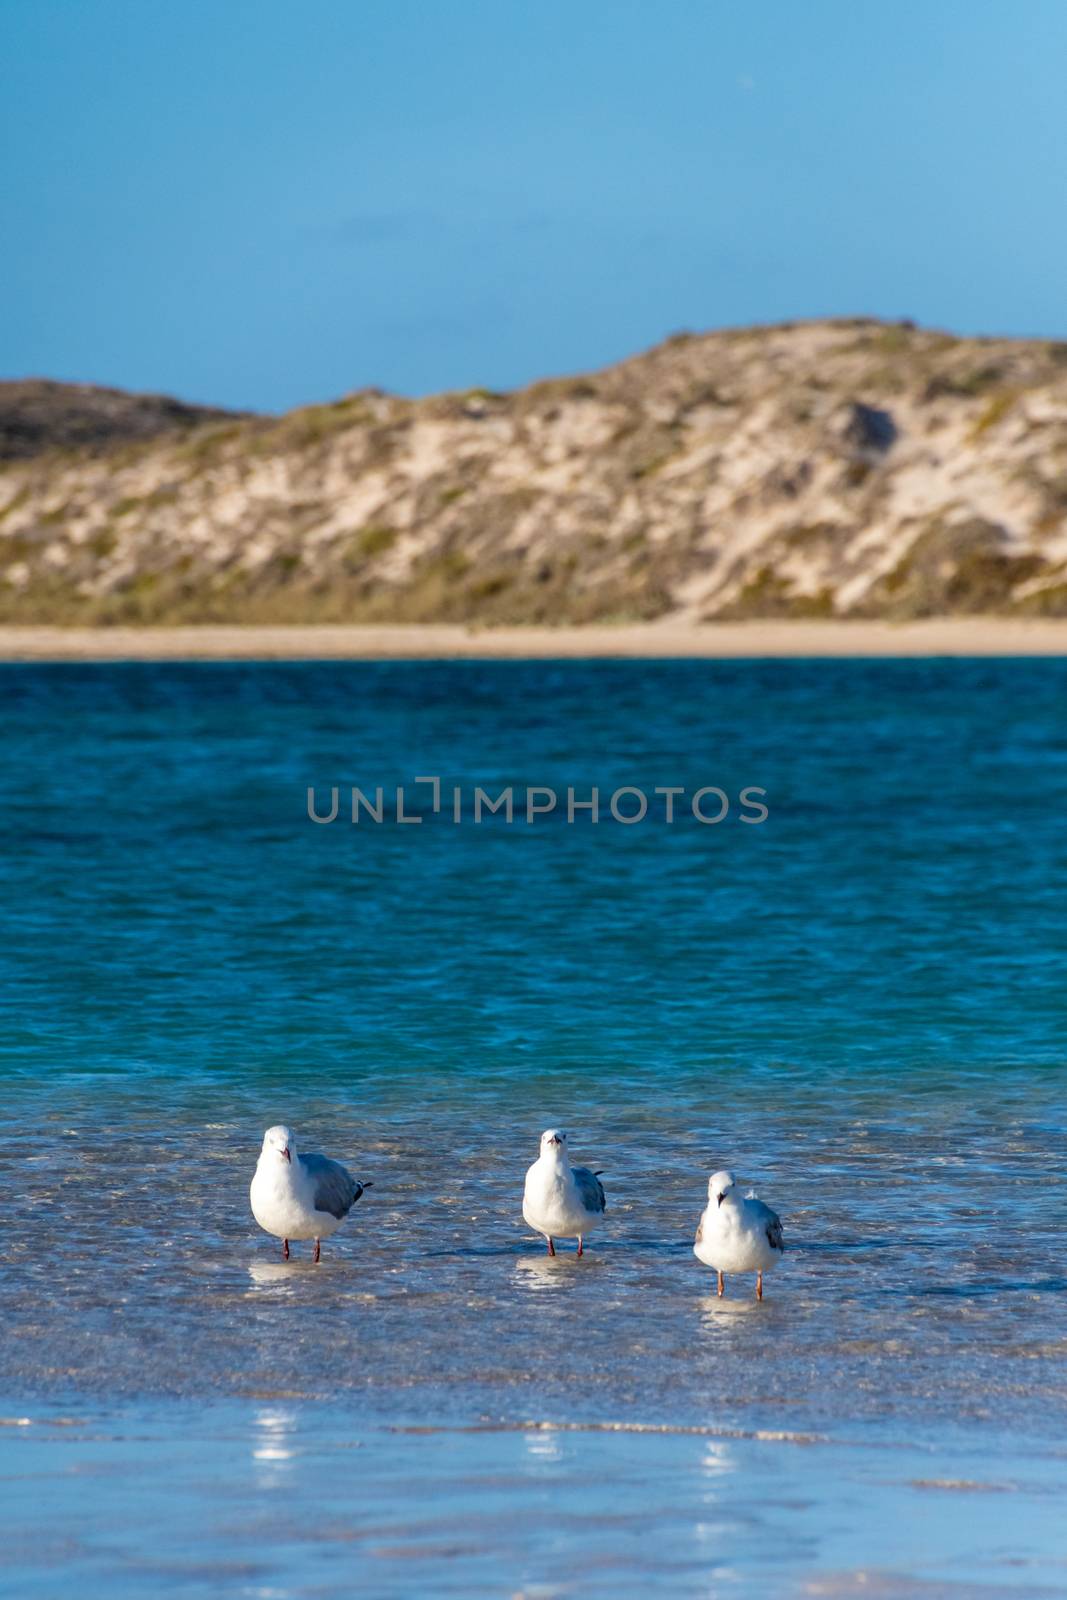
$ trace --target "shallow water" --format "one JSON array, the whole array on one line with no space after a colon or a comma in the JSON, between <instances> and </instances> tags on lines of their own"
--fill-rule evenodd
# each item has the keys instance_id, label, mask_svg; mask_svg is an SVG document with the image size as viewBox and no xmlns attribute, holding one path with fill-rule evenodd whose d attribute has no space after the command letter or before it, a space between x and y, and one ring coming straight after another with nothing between
<instances>
[{"instance_id":1,"label":"shallow water","mask_svg":"<svg viewBox=\"0 0 1067 1600\"><path fill-rule=\"evenodd\" d=\"M714 1418L758 1427L829 1427L840 1417L901 1418L922 1429L936 1418L1002 1420L1042 1433L1067 1396L1062 1240L1062 1113L1053 1082L1012 1068L984 1089L918 1083L897 1091L892 1109L860 1086L794 1084L787 1113L766 1114L759 1094L725 1108L694 1085L673 1085L667 1106L650 1107L633 1085L608 1098L602 1086L528 1082L511 1091L452 1084L404 1107L362 1091L358 1110L309 1093L303 1117L374 1182L316 1269L301 1245L288 1265L247 1214L247 1186L259 1131L254 1092L230 1087L222 1107L178 1087L98 1090L82 1082L9 1092L0 1135L14 1209L5 1229L3 1388L106 1394L348 1395L375 1416L416 1399L439 1421L488 1416L661 1420L691 1424ZM581 1103L590 1134L577 1150L605 1164L609 1212L581 1262L567 1245L551 1260L521 1222L521 1176L532 1154L527 1129L547 1100ZM723 1303L691 1252L710 1162L719 1149L758 1153L758 1178L786 1218L788 1252L757 1306L751 1278L730 1279ZM17 1148L32 1115L32 1154Z\"/></svg>"},{"instance_id":2,"label":"shallow water","mask_svg":"<svg viewBox=\"0 0 1067 1600\"><path fill-rule=\"evenodd\" d=\"M285 1596L396 1595L797 1595L903 1597L1062 1594L1067 1572L1060 1533L1067 1468L1064 1452L1027 1453L998 1436L995 1460L961 1439L948 1451L896 1440L753 1437L709 1428L683 1432L483 1426L457 1430L348 1421L336 1407L231 1402L204 1413L188 1405L38 1417L0 1430L0 1478L7 1512L6 1565L13 1592L32 1598L64 1593ZM48 1494L48 1522L41 1526L40 1495Z\"/></svg>"},{"instance_id":3,"label":"shallow water","mask_svg":"<svg viewBox=\"0 0 1067 1600\"><path fill-rule=\"evenodd\" d=\"M154 1591L328 1594L359 1570L377 1592L570 1593L575 1579L681 1592L851 1593L861 1567L922 1594L1064 1589L1050 1507L1061 1484L1067 1369L1064 1309L1067 662L703 663L672 662L0 668L3 947L0 951L1 1396L32 1427L0 1431L0 1467L33 1522L34 1484L46 1487L55 1518L22 1552L22 1592L44 1593L68 1567L93 1592ZM676 824L448 823L313 826L305 786L401 784L427 772L494 791L502 784L765 786L771 815L763 826ZM374 1183L314 1269L304 1247L287 1267L246 1207L262 1127L281 1118ZM783 1214L789 1251L759 1307L741 1278L719 1303L690 1249L709 1171L727 1162ZM567 1125L576 1157L604 1170L610 1210L585 1259L546 1257L521 1223L522 1175L548 1122ZM287 1418L281 1521L256 1451L264 1415ZM186 1558L179 1531L201 1519L211 1547ZM181 1508L161 1545L151 1495ZM374 1466L337 1487L337 1451ZM137 1483L140 1460L156 1462L155 1487Z\"/></svg>"}]
</instances>

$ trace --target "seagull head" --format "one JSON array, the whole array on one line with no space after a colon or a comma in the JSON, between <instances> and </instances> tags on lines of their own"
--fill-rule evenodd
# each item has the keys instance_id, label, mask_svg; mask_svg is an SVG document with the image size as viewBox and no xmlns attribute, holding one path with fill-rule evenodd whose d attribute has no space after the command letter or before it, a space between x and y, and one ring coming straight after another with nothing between
<instances>
[{"instance_id":1,"label":"seagull head","mask_svg":"<svg viewBox=\"0 0 1067 1600\"><path fill-rule=\"evenodd\" d=\"M708 1188L709 1200L715 1200L717 1206L721 1206L722 1202L726 1196L735 1186L735 1177L728 1171L723 1170L715 1173L709 1178Z\"/></svg>"},{"instance_id":2,"label":"seagull head","mask_svg":"<svg viewBox=\"0 0 1067 1600\"><path fill-rule=\"evenodd\" d=\"M540 1154L558 1157L565 1155L567 1150L567 1133L559 1129L551 1128L545 1130L541 1137Z\"/></svg>"},{"instance_id":3,"label":"seagull head","mask_svg":"<svg viewBox=\"0 0 1067 1600\"><path fill-rule=\"evenodd\" d=\"M278 1159L290 1163L296 1151L294 1136L286 1125L276 1125L266 1130L263 1139L262 1156L274 1155Z\"/></svg>"}]
</instances>

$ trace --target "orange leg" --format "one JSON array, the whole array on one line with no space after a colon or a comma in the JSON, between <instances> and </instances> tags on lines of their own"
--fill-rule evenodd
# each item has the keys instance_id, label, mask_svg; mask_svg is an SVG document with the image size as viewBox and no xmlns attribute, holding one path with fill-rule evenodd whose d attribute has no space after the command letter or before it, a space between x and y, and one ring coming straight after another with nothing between
<instances>
[{"instance_id":1,"label":"orange leg","mask_svg":"<svg viewBox=\"0 0 1067 1600\"><path fill-rule=\"evenodd\" d=\"M763 1294L763 1274L761 1270L757 1274L756 1295L758 1300L762 1302Z\"/></svg>"},{"instance_id":2,"label":"orange leg","mask_svg":"<svg viewBox=\"0 0 1067 1600\"><path fill-rule=\"evenodd\" d=\"M321 1241L316 1237L313 1261L316 1263L320 1262L321 1256Z\"/></svg>"},{"instance_id":3,"label":"orange leg","mask_svg":"<svg viewBox=\"0 0 1067 1600\"><path fill-rule=\"evenodd\" d=\"M556 1253L552 1237L548 1235L547 1240L547 1245L549 1256L555 1256Z\"/></svg>"},{"instance_id":4,"label":"orange leg","mask_svg":"<svg viewBox=\"0 0 1067 1600\"><path fill-rule=\"evenodd\" d=\"M717 1294L719 1298L723 1298L725 1290L725 1281L723 1271L717 1271Z\"/></svg>"},{"instance_id":5,"label":"orange leg","mask_svg":"<svg viewBox=\"0 0 1067 1600\"><path fill-rule=\"evenodd\" d=\"M583 1244L583 1239L580 1234L578 1237L578 1245L577 1254L580 1258L584 1253Z\"/></svg>"},{"instance_id":6,"label":"orange leg","mask_svg":"<svg viewBox=\"0 0 1067 1600\"><path fill-rule=\"evenodd\" d=\"M283 1250L282 1252L284 1260L288 1261L290 1257L290 1248L288 1239L283 1239Z\"/></svg>"}]
</instances>

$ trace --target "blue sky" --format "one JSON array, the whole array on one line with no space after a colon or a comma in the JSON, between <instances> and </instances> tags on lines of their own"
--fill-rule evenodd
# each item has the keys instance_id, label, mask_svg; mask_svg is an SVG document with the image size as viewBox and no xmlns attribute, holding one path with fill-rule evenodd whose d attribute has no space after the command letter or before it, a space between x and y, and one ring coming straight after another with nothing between
<instances>
[{"instance_id":1,"label":"blue sky","mask_svg":"<svg viewBox=\"0 0 1067 1600\"><path fill-rule=\"evenodd\" d=\"M190 399L276 410L374 383L410 394L478 384L501 387L608 363L678 330L827 314L903 316L963 331L1066 336L1067 7L1058 0L898 0L891 6L829 0L387 0L0 0L4 87L0 102L0 376L35 374L174 392Z\"/></svg>"}]
</instances>

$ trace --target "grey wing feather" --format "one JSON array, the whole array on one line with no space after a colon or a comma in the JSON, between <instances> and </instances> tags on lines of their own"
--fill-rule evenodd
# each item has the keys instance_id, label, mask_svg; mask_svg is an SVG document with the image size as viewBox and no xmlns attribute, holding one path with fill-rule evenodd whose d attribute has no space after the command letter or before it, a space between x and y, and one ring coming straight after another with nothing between
<instances>
[{"instance_id":1,"label":"grey wing feather","mask_svg":"<svg viewBox=\"0 0 1067 1600\"><path fill-rule=\"evenodd\" d=\"M754 1197L749 1197L747 1204L755 1213L759 1221L764 1227L771 1248L784 1252L785 1247L782 1224L778 1215L768 1206L763 1202Z\"/></svg>"},{"instance_id":2,"label":"grey wing feather","mask_svg":"<svg viewBox=\"0 0 1067 1600\"><path fill-rule=\"evenodd\" d=\"M345 1217L364 1191L364 1185L352 1178L351 1174L339 1163L320 1154L298 1154L298 1159L305 1171L314 1181L314 1206L316 1210L328 1213L339 1219Z\"/></svg>"},{"instance_id":3,"label":"grey wing feather","mask_svg":"<svg viewBox=\"0 0 1067 1600\"><path fill-rule=\"evenodd\" d=\"M606 1198L604 1189L599 1179L599 1175L586 1168L573 1168L573 1175L584 1209L591 1213L603 1213L606 1209Z\"/></svg>"}]
</instances>

